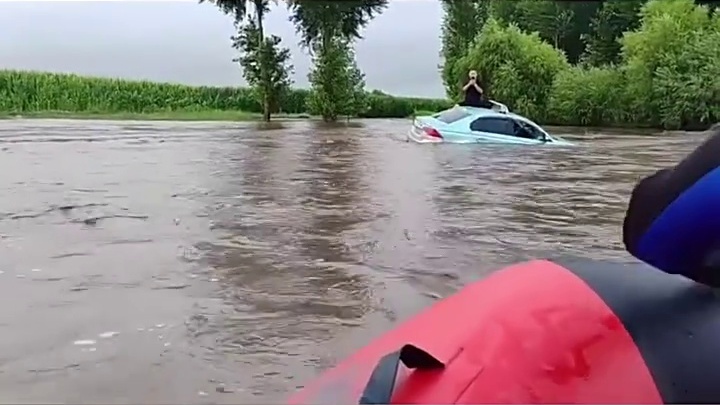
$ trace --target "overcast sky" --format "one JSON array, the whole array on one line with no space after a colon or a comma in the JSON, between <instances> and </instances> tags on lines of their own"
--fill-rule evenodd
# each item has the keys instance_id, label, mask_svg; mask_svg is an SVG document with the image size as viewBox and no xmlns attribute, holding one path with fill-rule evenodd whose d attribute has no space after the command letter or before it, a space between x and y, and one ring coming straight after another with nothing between
<instances>
[{"instance_id":1,"label":"overcast sky","mask_svg":"<svg viewBox=\"0 0 720 405\"><path fill-rule=\"evenodd\" d=\"M38 2L32 1L0 2L0 68L28 69L175 82L199 85L240 85L244 84L239 67L230 61L234 57L229 38L233 33L232 21L211 5L190 1L153 1ZM438 0L391 0L389 8L368 26L361 41L356 46L359 65L366 74L367 87L395 94L433 97L444 95L438 72L440 42L439 37L442 10ZM280 36L292 51L296 84L306 86L310 60L299 47L285 7L276 7L266 20L267 32Z\"/></svg>"}]
</instances>

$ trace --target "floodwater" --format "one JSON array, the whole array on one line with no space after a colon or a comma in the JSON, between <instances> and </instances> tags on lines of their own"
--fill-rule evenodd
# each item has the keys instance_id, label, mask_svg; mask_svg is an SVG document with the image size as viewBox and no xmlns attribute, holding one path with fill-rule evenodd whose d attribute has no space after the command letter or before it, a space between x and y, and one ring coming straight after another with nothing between
<instances>
[{"instance_id":1,"label":"floodwater","mask_svg":"<svg viewBox=\"0 0 720 405\"><path fill-rule=\"evenodd\" d=\"M420 309L504 265L529 258L585 255L597 259L630 260L622 248L620 228L632 183L657 168L675 162L700 142L703 136L679 133L656 136L577 131L567 136L580 144L574 148L535 148L519 146L419 145L403 142L408 121L368 121L352 128L323 128L308 122L286 123L283 128L261 131L253 124L0 120L0 380L0 402L126 403L277 403L321 370Z\"/></svg>"}]
</instances>

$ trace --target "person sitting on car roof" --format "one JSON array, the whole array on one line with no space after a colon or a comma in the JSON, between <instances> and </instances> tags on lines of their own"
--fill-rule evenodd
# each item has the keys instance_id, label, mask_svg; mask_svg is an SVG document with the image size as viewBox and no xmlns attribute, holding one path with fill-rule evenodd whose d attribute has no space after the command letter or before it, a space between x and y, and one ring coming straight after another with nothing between
<instances>
[{"instance_id":1,"label":"person sitting on car roof","mask_svg":"<svg viewBox=\"0 0 720 405\"><path fill-rule=\"evenodd\" d=\"M470 107L487 108L492 108L492 104L488 102L484 94L484 91L477 78L477 71L471 70L469 73L469 80L462 88L464 95L464 100L458 105Z\"/></svg>"}]
</instances>

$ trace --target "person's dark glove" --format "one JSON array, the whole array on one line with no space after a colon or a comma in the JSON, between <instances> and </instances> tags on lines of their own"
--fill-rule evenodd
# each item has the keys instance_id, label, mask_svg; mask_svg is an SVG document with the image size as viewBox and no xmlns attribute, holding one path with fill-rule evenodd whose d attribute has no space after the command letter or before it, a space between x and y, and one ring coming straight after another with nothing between
<instances>
[{"instance_id":1,"label":"person's dark glove","mask_svg":"<svg viewBox=\"0 0 720 405\"><path fill-rule=\"evenodd\" d=\"M699 282L720 288L720 126L716 125L712 130L712 135L700 146L674 167L663 169L639 181L632 193L623 226L623 240L627 251L637 258L667 273L680 274Z\"/></svg>"}]
</instances>

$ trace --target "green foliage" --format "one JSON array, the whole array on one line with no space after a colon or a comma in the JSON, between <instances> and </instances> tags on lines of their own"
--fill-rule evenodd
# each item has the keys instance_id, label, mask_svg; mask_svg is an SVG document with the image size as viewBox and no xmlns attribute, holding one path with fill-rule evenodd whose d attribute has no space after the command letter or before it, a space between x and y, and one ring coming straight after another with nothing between
<instances>
[{"instance_id":1,"label":"green foliage","mask_svg":"<svg viewBox=\"0 0 720 405\"><path fill-rule=\"evenodd\" d=\"M308 105L311 112L320 114L325 121L335 121L341 115L356 116L365 108L364 85L364 76L357 66L352 45L353 41L361 37L360 30L387 7L388 0L368 0L362 1L349 0L345 1L294 1L288 2L292 12L291 19L302 38L302 43L311 51L314 66L308 77L312 87Z\"/></svg>"},{"instance_id":2,"label":"green foliage","mask_svg":"<svg viewBox=\"0 0 720 405\"><path fill-rule=\"evenodd\" d=\"M470 69L478 70L491 97L540 122L571 125L634 125L670 128L704 128L720 119L720 15L691 0L607 0L599 2L582 2L535 0L506 1L492 0L490 19L465 55L454 66L457 80ZM560 51L570 51L578 34L587 44L582 63L575 66L568 64ZM581 20L588 21L585 35L578 26Z\"/></svg>"},{"instance_id":3,"label":"green foliage","mask_svg":"<svg viewBox=\"0 0 720 405\"><path fill-rule=\"evenodd\" d=\"M290 56L289 50L279 48L280 38L275 36L266 38L263 26L264 17L269 11L269 0L209 0L226 14L233 15L236 28L240 31L238 37L232 37L233 47L241 52L241 57L233 59L243 67L245 77L258 98L263 109L263 117L264 121L270 121L273 110L289 86L288 71L293 69L287 64ZM248 18L247 3L254 4L255 18ZM206 0L200 0L201 4Z\"/></svg>"},{"instance_id":4,"label":"green foliage","mask_svg":"<svg viewBox=\"0 0 720 405\"><path fill-rule=\"evenodd\" d=\"M443 0L442 4L444 11L444 16L442 26L442 48L441 52L443 59L442 76L447 96L451 98L457 96L461 82L457 81L458 73L454 71L454 66L459 59L464 56L470 45L482 28L488 16L489 2L485 0Z\"/></svg>"},{"instance_id":5,"label":"green foliage","mask_svg":"<svg viewBox=\"0 0 720 405\"><path fill-rule=\"evenodd\" d=\"M517 23L520 19L521 12L519 9L520 0L516 1L496 0L490 0L490 16L502 23Z\"/></svg>"},{"instance_id":6,"label":"green foliage","mask_svg":"<svg viewBox=\"0 0 720 405\"><path fill-rule=\"evenodd\" d=\"M357 116L365 107L364 76L356 66L354 53L347 39L336 37L317 44L313 58L313 67L309 75L309 80L311 84L311 89L308 99L308 106L310 114L322 116L325 121L335 121L341 116Z\"/></svg>"},{"instance_id":7,"label":"green foliage","mask_svg":"<svg viewBox=\"0 0 720 405\"><path fill-rule=\"evenodd\" d=\"M244 77L252 89L258 103L262 106L264 119L269 122L271 113L277 112L282 98L288 93L291 84L290 75L294 69L289 63L291 55L289 49L280 47L281 39L275 35L266 38L262 37L254 20L250 19L241 25L239 35L233 38L233 47L241 52L240 56L234 60L242 66Z\"/></svg>"},{"instance_id":8,"label":"green foliage","mask_svg":"<svg viewBox=\"0 0 720 405\"><path fill-rule=\"evenodd\" d=\"M617 89L623 89L626 83L625 78L621 71L612 67L589 67L577 66L559 72L554 81L548 106L548 122L565 125L584 126L598 126L620 124L626 122L625 110L626 102L622 99L623 93Z\"/></svg>"},{"instance_id":9,"label":"green foliage","mask_svg":"<svg viewBox=\"0 0 720 405\"><path fill-rule=\"evenodd\" d=\"M369 118L384 118L407 117L418 111L430 111L435 112L444 110L452 107L453 103L449 100L434 99L395 97L391 96L380 91L375 90L367 94L367 109L360 114L360 117Z\"/></svg>"},{"instance_id":10,"label":"green foliage","mask_svg":"<svg viewBox=\"0 0 720 405\"><path fill-rule=\"evenodd\" d=\"M479 70L484 87L491 97L540 122L579 125L649 125L670 128L702 128L720 119L720 15L713 11L719 1L701 0L608 0L586 1L539 0L444 0L442 77L448 94L457 95L469 69ZM29 72L0 71L0 112L31 114L44 111L162 114L175 111L229 111L266 112L302 113L315 112L332 121L342 116L405 117L419 110L436 111L449 107L450 101L398 98L378 92L364 92L364 76L356 64L352 45L366 25L387 6L388 0L350 1L289 0L290 15L303 44L312 54L311 90L289 90L289 51L280 47L280 38L263 34L263 18L269 10L270 0L207 0L234 18L240 34L233 45L242 53L238 59L251 89L199 87Z\"/></svg>"},{"instance_id":11,"label":"green foliage","mask_svg":"<svg viewBox=\"0 0 720 405\"><path fill-rule=\"evenodd\" d=\"M561 43L561 48L565 53L569 62L574 64L579 62L586 51L588 39L592 32L592 21L597 15L602 6L609 1L616 1L614 0L593 0L591 1L561 1L567 8L572 11L572 21L563 41ZM626 0L631 2L636 0Z\"/></svg>"},{"instance_id":12,"label":"green foliage","mask_svg":"<svg viewBox=\"0 0 720 405\"><path fill-rule=\"evenodd\" d=\"M522 30L528 32L537 32L542 39L552 44L557 48L563 50L570 62L577 62L585 49L584 39L589 32L590 19L594 16L602 1L577 1L539 0L518 0L514 1L500 0L491 0L491 15L503 24L515 24Z\"/></svg>"},{"instance_id":13,"label":"green foliage","mask_svg":"<svg viewBox=\"0 0 720 405\"><path fill-rule=\"evenodd\" d=\"M720 119L720 21L717 15L711 15L706 7L696 5L690 0L652 0L643 6L641 13L641 26L637 31L626 33L622 40L624 65L622 69L627 73L628 83L626 91L629 102L627 107L633 116L652 125L674 128L703 127Z\"/></svg>"},{"instance_id":14,"label":"green foliage","mask_svg":"<svg viewBox=\"0 0 720 405\"><path fill-rule=\"evenodd\" d=\"M526 31L531 32L537 32L542 39L550 43L556 48L561 49L561 41L565 40L571 28L574 16L574 11L565 6L565 3L549 0L520 0L517 6L517 24Z\"/></svg>"},{"instance_id":15,"label":"green foliage","mask_svg":"<svg viewBox=\"0 0 720 405\"><path fill-rule=\"evenodd\" d=\"M290 19L295 26L302 39L302 43L311 49L313 42L324 36L333 37L341 37L348 40L361 39L360 30L366 26L373 18L381 13L388 6L388 0L366 0L362 1L356 0L331 1L326 0L297 0L287 2L292 13Z\"/></svg>"},{"instance_id":16,"label":"green foliage","mask_svg":"<svg viewBox=\"0 0 720 405\"><path fill-rule=\"evenodd\" d=\"M240 23L245 18L247 11L247 0L199 0L199 3L203 3L208 2L215 5L224 13L233 16L236 23Z\"/></svg>"},{"instance_id":17,"label":"green foliage","mask_svg":"<svg viewBox=\"0 0 720 405\"><path fill-rule=\"evenodd\" d=\"M494 19L490 19L486 24L468 52L457 64L456 71L465 76L470 69L478 70L488 96L506 104L511 108L523 114L529 115L541 120L544 118L547 103L554 80L558 73L570 67L563 53L542 40L537 33L529 34L523 32L515 25L504 26ZM458 77L459 82L464 77Z\"/></svg>"},{"instance_id":18,"label":"green foliage","mask_svg":"<svg viewBox=\"0 0 720 405\"><path fill-rule=\"evenodd\" d=\"M362 112L368 108L368 97L365 88L365 75L359 68L357 65L354 52L349 54L349 65L348 69L349 77L348 86L350 89L350 96L344 105L343 114L349 117L359 116Z\"/></svg>"},{"instance_id":19,"label":"green foliage","mask_svg":"<svg viewBox=\"0 0 720 405\"><path fill-rule=\"evenodd\" d=\"M636 29L640 21L639 11L645 0L607 0L590 23L591 33L587 37L587 46L584 57L585 62L594 66L599 66L619 63L620 59L621 47L619 40L624 32Z\"/></svg>"},{"instance_id":20,"label":"green foliage","mask_svg":"<svg viewBox=\"0 0 720 405\"><path fill-rule=\"evenodd\" d=\"M0 113L30 115L34 113L52 112L114 114L144 114L173 112L242 111L250 113L260 113L263 109L252 89L245 88L215 87L200 87L143 81L132 81L117 79L85 77L76 75L4 70L0 70ZM409 116L416 110L440 110L445 108L449 102L444 100L393 97L377 91L366 95L370 107L361 114L365 118L403 118ZM304 114L308 112L307 101L310 91L303 89L292 89L281 100L279 111L288 114Z\"/></svg>"},{"instance_id":21,"label":"green foliage","mask_svg":"<svg viewBox=\"0 0 720 405\"><path fill-rule=\"evenodd\" d=\"M129 112L138 113L171 110L227 110L260 111L260 107L249 89L198 87L142 81L129 81L117 79L91 78L74 75L1 70L0 75L0 111L17 112L59 111L78 112Z\"/></svg>"}]
</instances>

